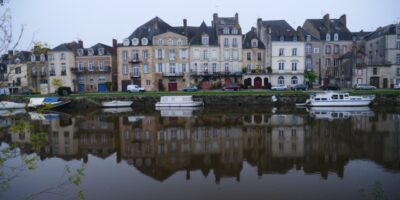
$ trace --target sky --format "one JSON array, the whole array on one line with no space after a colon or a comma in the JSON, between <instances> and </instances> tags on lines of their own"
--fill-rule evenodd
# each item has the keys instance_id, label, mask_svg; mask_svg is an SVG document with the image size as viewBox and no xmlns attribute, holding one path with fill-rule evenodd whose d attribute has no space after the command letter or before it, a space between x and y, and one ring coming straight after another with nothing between
<instances>
[{"instance_id":1,"label":"sky","mask_svg":"<svg viewBox=\"0 0 400 200\"><path fill-rule=\"evenodd\" d=\"M329 12L331 18L338 18L343 14L347 15L347 25L350 31L372 31L379 27L400 21L400 0L304 0L299 1L293 0L204 0L199 1L183 0L146 0L142 1L132 0L11 0L7 4L0 9L0 13L9 8L12 15L12 23L14 36L19 32L20 26L24 25L24 33L17 49L22 50L29 50L32 46L32 41L46 42L52 47L68 42L79 39L84 42L84 47L89 47L99 43L110 45L113 38L120 42L127 37L138 27L156 16L173 26L182 26L182 20L186 17L189 26L199 26L203 20L207 25L211 24L213 12L223 17L232 17L239 12L239 20L244 34L256 25L257 18L268 20L284 19L294 28L303 25L305 19L318 19Z\"/></svg>"}]
</instances>

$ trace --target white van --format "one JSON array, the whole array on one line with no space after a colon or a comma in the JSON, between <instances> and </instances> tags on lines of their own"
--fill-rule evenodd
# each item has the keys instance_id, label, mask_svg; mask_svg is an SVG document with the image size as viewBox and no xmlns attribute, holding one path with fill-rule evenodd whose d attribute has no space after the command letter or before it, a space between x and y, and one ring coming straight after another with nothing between
<instances>
[{"instance_id":1,"label":"white van","mask_svg":"<svg viewBox=\"0 0 400 200\"><path fill-rule=\"evenodd\" d=\"M8 88L0 88L0 95L6 95L6 96L10 95L10 89Z\"/></svg>"},{"instance_id":2,"label":"white van","mask_svg":"<svg viewBox=\"0 0 400 200\"><path fill-rule=\"evenodd\" d=\"M145 92L145 89L141 87L140 87L137 85L127 85L127 91L130 92Z\"/></svg>"}]
</instances>

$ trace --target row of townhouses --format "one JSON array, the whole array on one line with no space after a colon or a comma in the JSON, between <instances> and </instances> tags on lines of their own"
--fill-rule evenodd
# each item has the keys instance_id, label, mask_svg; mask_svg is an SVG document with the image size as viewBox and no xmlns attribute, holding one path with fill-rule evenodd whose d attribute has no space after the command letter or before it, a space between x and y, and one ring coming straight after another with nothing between
<instances>
[{"instance_id":1,"label":"row of townhouses","mask_svg":"<svg viewBox=\"0 0 400 200\"><path fill-rule=\"evenodd\" d=\"M61 44L52 49L35 48L30 52L11 52L2 56L0 66L0 79L3 87L8 87L15 93L26 87L42 93L54 92L60 84L69 87L76 92L126 91L127 85L137 84L149 91L176 91L190 85L196 85L205 90L217 88L227 84L236 83L248 88L268 88L274 85L286 85L290 86L308 82L305 72L311 71L318 75L314 85L336 84L348 88L357 83L367 83L380 88L390 88L400 83L400 24L391 24L371 32L351 32L347 27L346 14L334 20L327 14L321 19L307 19L301 27L293 28L284 20L269 20L257 19L256 26L246 33L242 33L238 13L233 17L220 17L214 13L210 26L203 22L198 26L188 26L185 18L181 26L171 26L157 16L139 27L128 37L119 43L113 39L111 47L100 43L86 49L81 41Z\"/></svg>"}]
</instances>

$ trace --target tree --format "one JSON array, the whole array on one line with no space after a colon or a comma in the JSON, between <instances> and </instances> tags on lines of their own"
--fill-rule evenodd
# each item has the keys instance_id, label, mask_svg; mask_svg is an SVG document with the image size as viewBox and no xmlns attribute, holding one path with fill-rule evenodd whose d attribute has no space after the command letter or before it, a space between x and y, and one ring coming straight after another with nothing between
<instances>
[{"instance_id":1,"label":"tree","mask_svg":"<svg viewBox=\"0 0 400 200\"><path fill-rule=\"evenodd\" d=\"M63 85L62 80L58 78L54 78L52 81L52 85L57 88L64 86Z\"/></svg>"},{"instance_id":2,"label":"tree","mask_svg":"<svg viewBox=\"0 0 400 200\"><path fill-rule=\"evenodd\" d=\"M309 88L312 88L312 83L315 82L316 78L317 78L317 74L313 71L307 71L307 69L304 73L304 77L306 82L307 82Z\"/></svg>"}]
</instances>

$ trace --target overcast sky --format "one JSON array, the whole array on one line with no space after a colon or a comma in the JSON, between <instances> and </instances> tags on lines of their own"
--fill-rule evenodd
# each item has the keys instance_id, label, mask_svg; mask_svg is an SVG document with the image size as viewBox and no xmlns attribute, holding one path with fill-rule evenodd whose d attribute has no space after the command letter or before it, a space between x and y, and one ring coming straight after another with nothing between
<instances>
[{"instance_id":1,"label":"overcast sky","mask_svg":"<svg viewBox=\"0 0 400 200\"><path fill-rule=\"evenodd\" d=\"M86 48L100 42L111 46L112 37L120 42L127 37L139 26L156 16L160 17L172 26L182 26L182 18L187 18L189 26L199 26L203 20L210 26L213 13L217 12L219 16L228 17L233 17L235 13L239 13L239 21L244 33L256 24L257 17L267 20L285 19L292 27L302 26L306 19L320 18L328 12L332 18L338 18L343 14L347 15L348 28L352 31L358 31L362 29L366 31L374 30L378 27L400 21L400 0L304 0L208 0L199 0L195 1L187 0L84 0L10 0L9 4L0 9L3 13L5 8L10 8L13 20L14 33L18 32L21 25L25 26L25 31L19 49L24 50L29 49L32 38L37 41L43 41L49 43L53 48L59 44L79 39L83 40Z\"/></svg>"}]
</instances>

